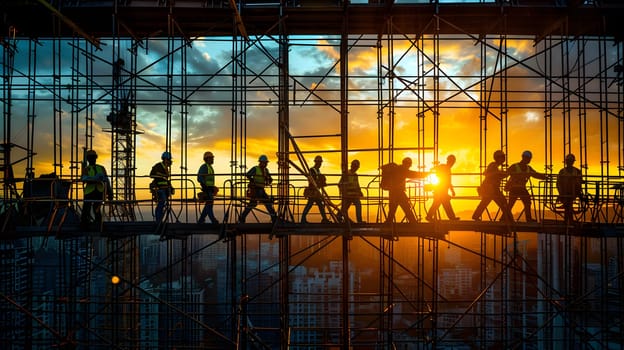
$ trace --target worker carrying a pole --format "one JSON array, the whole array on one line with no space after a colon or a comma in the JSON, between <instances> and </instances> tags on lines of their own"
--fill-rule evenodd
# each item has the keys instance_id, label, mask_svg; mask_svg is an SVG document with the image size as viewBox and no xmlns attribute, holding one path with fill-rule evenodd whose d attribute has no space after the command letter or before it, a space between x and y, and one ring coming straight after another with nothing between
<instances>
[{"instance_id":1,"label":"worker carrying a pole","mask_svg":"<svg viewBox=\"0 0 624 350\"><path fill-rule=\"evenodd\" d=\"M301 218L301 223L307 223L307 215L315 203L318 207L322 218L322 223L330 223L326 215L322 192L321 192L326 185L326 177L319 171L323 161L322 156L318 155L314 159L314 166L310 168L309 180L309 184L304 191L304 195L308 200L303 210Z\"/></svg>"}]
</instances>

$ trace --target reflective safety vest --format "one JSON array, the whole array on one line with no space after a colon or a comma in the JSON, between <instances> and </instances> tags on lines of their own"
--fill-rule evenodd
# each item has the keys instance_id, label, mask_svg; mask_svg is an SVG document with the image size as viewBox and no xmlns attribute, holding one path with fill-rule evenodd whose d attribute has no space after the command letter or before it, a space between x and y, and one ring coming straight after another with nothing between
<instances>
[{"instance_id":1,"label":"reflective safety vest","mask_svg":"<svg viewBox=\"0 0 624 350\"><path fill-rule=\"evenodd\" d=\"M343 195L347 197L359 197L361 193L359 182L357 174L348 173L345 177L344 187L344 191Z\"/></svg>"},{"instance_id":2,"label":"reflective safety vest","mask_svg":"<svg viewBox=\"0 0 624 350\"><path fill-rule=\"evenodd\" d=\"M255 172L252 179L251 180L253 185L257 187L264 187L266 183L267 179L267 177L265 173L265 169L263 169L259 166L255 166Z\"/></svg>"},{"instance_id":3,"label":"reflective safety vest","mask_svg":"<svg viewBox=\"0 0 624 350\"><path fill-rule=\"evenodd\" d=\"M531 175L532 169L527 163L526 167L527 168L523 170L520 163L514 163L508 170L510 176L506 186L509 188L524 188L528 180Z\"/></svg>"},{"instance_id":4,"label":"reflective safety vest","mask_svg":"<svg viewBox=\"0 0 624 350\"><path fill-rule=\"evenodd\" d=\"M209 187L213 187L215 183L214 172L213 168L210 164L206 163L199 169L198 182L204 186ZM203 169L205 169L205 172L202 172Z\"/></svg>"},{"instance_id":5,"label":"reflective safety vest","mask_svg":"<svg viewBox=\"0 0 624 350\"><path fill-rule=\"evenodd\" d=\"M150 177L154 179L153 183L159 188L169 188L170 184L168 179L169 177L169 172L167 168L162 161L154 165L150 173Z\"/></svg>"},{"instance_id":6,"label":"reflective safety vest","mask_svg":"<svg viewBox=\"0 0 624 350\"><path fill-rule=\"evenodd\" d=\"M104 192L104 185L103 181L99 181L95 182L86 182L84 189L84 194L89 194L96 190L102 193ZM96 164L97 165L88 165L86 169L86 176L93 178L97 175L103 175L101 179L104 179L105 171L104 167Z\"/></svg>"}]
</instances>

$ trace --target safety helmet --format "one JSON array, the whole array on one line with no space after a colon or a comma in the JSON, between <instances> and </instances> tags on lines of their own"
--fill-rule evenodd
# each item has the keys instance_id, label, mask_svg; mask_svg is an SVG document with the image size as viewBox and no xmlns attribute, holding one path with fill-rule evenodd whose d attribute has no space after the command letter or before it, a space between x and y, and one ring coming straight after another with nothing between
<instances>
[{"instance_id":1,"label":"safety helmet","mask_svg":"<svg viewBox=\"0 0 624 350\"><path fill-rule=\"evenodd\" d=\"M567 154L565 158L566 161L575 161L575 155L570 153L571 154Z\"/></svg>"},{"instance_id":2,"label":"safety helmet","mask_svg":"<svg viewBox=\"0 0 624 350\"><path fill-rule=\"evenodd\" d=\"M498 150L494 152L493 157L495 159L500 159L505 158L505 154L502 150Z\"/></svg>"},{"instance_id":3,"label":"safety helmet","mask_svg":"<svg viewBox=\"0 0 624 350\"><path fill-rule=\"evenodd\" d=\"M322 162L323 160L321 156L319 155L317 155L314 159L315 162L319 162L318 161Z\"/></svg>"},{"instance_id":4,"label":"safety helmet","mask_svg":"<svg viewBox=\"0 0 624 350\"><path fill-rule=\"evenodd\" d=\"M209 157L214 158L214 157L213 153L208 151L209 152L205 152L203 156L204 159L209 158Z\"/></svg>"},{"instance_id":5,"label":"safety helmet","mask_svg":"<svg viewBox=\"0 0 624 350\"><path fill-rule=\"evenodd\" d=\"M166 159L171 160L172 158L171 153L167 151L166 151L162 153L161 159L165 160Z\"/></svg>"},{"instance_id":6,"label":"safety helmet","mask_svg":"<svg viewBox=\"0 0 624 350\"><path fill-rule=\"evenodd\" d=\"M522 158L532 158L532 154L531 151L527 150L525 150L522 154Z\"/></svg>"},{"instance_id":7,"label":"safety helmet","mask_svg":"<svg viewBox=\"0 0 624 350\"><path fill-rule=\"evenodd\" d=\"M92 150L88 150L86 153L86 155L87 157L92 156L96 157L98 156L96 152L97 151Z\"/></svg>"},{"instance_id":8,"label":"safety helmet","mask_svg":"<svg viewBox=\"0 0 624 350\"><path fill-rule=\"evenodd\" d=\"M267 162L269 161L267 156L265 155L261 155L258 159L259 162Z\"/></svg>"}]
</instances>

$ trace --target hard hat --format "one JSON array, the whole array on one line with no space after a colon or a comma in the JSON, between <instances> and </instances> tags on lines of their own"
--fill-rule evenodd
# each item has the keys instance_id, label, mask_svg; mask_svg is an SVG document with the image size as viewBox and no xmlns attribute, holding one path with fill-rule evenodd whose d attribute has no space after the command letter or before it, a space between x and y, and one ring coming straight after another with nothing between
<instances>
[{"instance_id":1,"label":"hard hat","mask_svg":"<svg viewBox=\"0 0 624 350\"><path fill-rule=\"evenodd\" d=\"M162 153L161 159L165 160L166 159L171 160L172 158L171 153L167 151L166 151Z\"/></svg>"},{"instance_id":2,"label":"hard hat","mask_svg":"<svg viewBox=\"0 0 624 350\"><path fill-rule=\"evenodd\" d=\"M315 162L320 161L322 162L323 160L321 156L319 155L317 155L314 159Z\"/></svg>"},{"instance_id":3,"label":"hard hat","mask_svg":"<svg viewBox=\"0 0 624 350\"><path fill-rule=\"evenodd\" d=\"M259 162L267 162L269 161L267 156L265 155L261 155L258 159Z\"/></svg>"},{"instance_id":4,"label":"hard hat","mask_svg":"<svg viewBox=\"0 0 624 350\"><path fill-rule=\"evenodd\" d=\"M86 152L86 156L88 156L86 157L93 156L97 157L97 155L96 151L92 150L89 150Z\"/></svg>"},{"instance_id":5,"label":"hard hat","mask_svg":"<svg viewBox=\"0 0 624 350\"><path fill-rule=\"evenodd\" d=\"M532 158L532 154L531 151L526 150L522 153L522 157L525 158Z\"/></svg>"},{"instance_id":6,"label":"hard hat","mask_svg":"<svg viewBox=\"0 0 624 350\"><path fill-rule=\"evenodd\" d=\"M213 153L208 151L209 152L205 152L203 156L204 159L210 157L214 157Z\"/></svg>"},{"instance_id":7,"label":"hard hat","mask_svg":"<svg viewBox=\"0 0 624 350\"><path fill-rule=\"evenodd\" d=\"M496 150L498 151L495 151L493 155L494 159L504 158L505 157L505 153L502 151L500 150Z\"/></svg>"},{"instance_id":8,"label":"hard hat","mask_svg":"<svg viewBox=\"0 0 624 350\"><path fill-rule=\"evenodd\" d=\"M575 161L575 155L573 154L567 154L565 158L567 160Z\"/></svg>"}]
</instances>

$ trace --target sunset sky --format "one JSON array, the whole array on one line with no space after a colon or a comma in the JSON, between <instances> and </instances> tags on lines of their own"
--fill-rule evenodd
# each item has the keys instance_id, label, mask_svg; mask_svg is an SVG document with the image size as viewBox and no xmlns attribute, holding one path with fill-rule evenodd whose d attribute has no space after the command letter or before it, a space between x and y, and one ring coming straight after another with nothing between
<instances>
[{"instance_id":1,"label":"sunset sky","mask_svg":"<svg viewBox=\"0 0 624 350\"><path fill-rule=\"evenodd\" d=\"M572 153L577 153L577 166L584 166L591 175L607 171L618 176L618 143L618 125L614 113L618 97L621 105L621 85L611 83L608 95L593 93L604 80L596 79L599 68L607 82L615 80L616 50L610 45L602 60L597 59L598 47L595 41L551 43L552 50L533 56L544 49L544 43L520 38L507 40L507 56L497 55L498 38L490 38L482 48L472 37L441 37L439 49L440 75L438 149L437 157L442 161L452 152L458 158L453 172L473 174L455 176L456 186L477 186L481 162L490 162L492 152L500 147L502 126L496 119L501 116L501 79L486 79L487 95L480 95L481 65L485 59L488 75L501 72L501 67L506 65L508 163L519 161L522 150L531 149L534 155L531 165L540 172L549 164L555 174L562 167L564 154L563 105L570 104L572 125L570 133ZM181 68L179 51L172 56L175 69L172 132L173 173L195 172L201 164L203 152L209 150L216 154L215 167L217 173L230 173L232 138L232 43L226 38L197 38L186 51L187 93L189 100L186 139L188 146L188 160L181 159L181 123L179 97L183 95L178 74ZM340 141L339 88L339 48L337 39L329 37L292 37L290 43L290 130L309 163L317 153L324 157L323 172L330 174L340 174ZM416 43L405 40L394 40L393 50L395 110L394 147L409 149L395 151L394 160L398 162L407 155L414 158L414 168L426 171L434 165L433 88L433 41L426 37ZM381 40L381 71L378 67L376 39L352 39L349 51L349 159L359 158L362 164L360 175L378 175L378 76L385 76L381 98L384 105L389 101L388 40ZM254 166L260 153L269 155L269 169L277 174L277 70L272 62L278 55L277 44L267 37L246 50L246 166ZM138 52L137 109L137 176L146 175L165 149L167 41L149 39ZM34 167L36 176L52 172L52 66L51 41L43 40L37 50L36 83ZM78 86L78 95L84 95L84 86L91 81L85 77L85 56L80 55L80 73L74 85L71 75L71 42L65 41L60 44L62 64L61 96L67 99L62 103L63 175L70 175L71 139L77 140L80 151L86 144L84 127L89 101L77 101L72 108L80 108L76 125L72 126L70 97L72 93L71 86ZM112 43L105 40L102 50L93 52L94 116L93 148L100 154L98 162L109 167L111 143L106 117L110 110ZM12 91L13 102L10 141L26 147L26 107L28 64L28 41L18 41ZM480 161L480 105L488 107L487 155ZM579 130L581 102L587 109L586 131ZM552 107L552 139L544 121L545 111ZM121 42L121 58L130 63L129 42ZM552 103L545 103L544 84L553 84ZM607 107L611 116L600 118L598 107ZM23 162L15 166L16 177L24 175ZM388 145L388 123L384 121L384 146ZM562 86L569 86L569 99L562 98ZM16 148L12 159L22 158L23 152ZM588 158L578 155L584 142ZM474 188L467 188L458 194L473 195ZM605 160L607 150L610 163L601 165L601 152ZM88 44L79 43L80 50L90 50ZM542 71L553 77L550 81L540 76ZM424 109L420 133L418 115ZM419 145L429 149L420 153L414 149ZM576 92L579 88L587 90L582 98ZM387 121L389 113L387 107L382 114ZM561 80L568 73L570 80Z\"/></svg>"}]
</instances>

